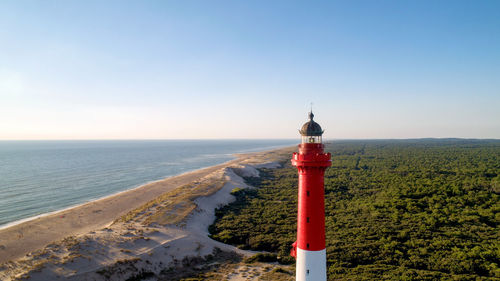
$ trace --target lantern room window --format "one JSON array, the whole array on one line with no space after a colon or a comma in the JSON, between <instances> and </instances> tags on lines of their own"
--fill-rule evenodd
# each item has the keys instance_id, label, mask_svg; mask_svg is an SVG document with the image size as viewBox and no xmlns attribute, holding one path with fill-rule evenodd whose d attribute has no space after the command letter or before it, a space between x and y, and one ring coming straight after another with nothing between
<instances>
[{"instance_id":1,"label":"lantern room window","mask_svg":"<svg viewBox=\"0 0 500 281\"><path fill-rule=\"evenodd\" d=\"M316 143L321 144L322 142L322 137L320 136L302 136L302 143Z\"/></svg>"}]
</instances>

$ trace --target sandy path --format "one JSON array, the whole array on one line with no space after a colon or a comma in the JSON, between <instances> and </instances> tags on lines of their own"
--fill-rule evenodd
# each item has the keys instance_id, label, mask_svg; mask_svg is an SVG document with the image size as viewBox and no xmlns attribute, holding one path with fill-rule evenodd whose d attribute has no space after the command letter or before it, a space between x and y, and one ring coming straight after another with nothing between
<instances>
[{"instance_id":1,"label":"sandy path","mask_svg":"<svg viewBox=\"0 0 500 281\"><path fill-rule=\"evenodd\" d=\"M250 154L240 155L237 159L218 165L183 174L147 184L134 189L101 199L70 209L22 223L11 227L0 230L0 263L19 258L52 242L68 236L89 232L106 226L119 217L131 210L141 206L158 196L164 193L203 177L219 169L246 161L254 155Z\"/></svg>"}]
</instances>

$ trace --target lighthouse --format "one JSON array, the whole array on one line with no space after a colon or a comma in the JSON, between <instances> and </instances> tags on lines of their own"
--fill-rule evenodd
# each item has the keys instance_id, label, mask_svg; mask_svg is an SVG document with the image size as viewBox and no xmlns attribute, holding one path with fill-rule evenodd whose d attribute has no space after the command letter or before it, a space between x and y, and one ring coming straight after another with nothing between
<instances>
[{"instance_id":1,"label":"lighthouse","mask_svg":"<svg viewBox=\"0 0 500 281\"><path fill-rule=\"evenodd\" d=\"M298 153L293 153L292 165L297 167L298 171L298 207L297 230L297 239L293 246L291 253L296 259L296 281L326 281L327 277L326 272L325 222L324 197L324 173L327 167L331 166L331 157L330 153L324 153L324 146L322 143L322 137L323 131L320 125L313 120L314 116L311 110L309 114L310 120L302 126L300 132L302 139Z\"/></svg>"}]
</instances>

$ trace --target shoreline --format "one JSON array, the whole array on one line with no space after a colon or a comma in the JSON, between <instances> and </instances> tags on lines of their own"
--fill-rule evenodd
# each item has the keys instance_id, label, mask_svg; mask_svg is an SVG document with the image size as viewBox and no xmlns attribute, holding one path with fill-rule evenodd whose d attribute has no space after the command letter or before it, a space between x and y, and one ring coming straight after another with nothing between
<instances>
[{"instance_id":1,"label":"shoreline","mask_svg":"<svg viewBox=\"0 0 500 281\"><path fill-rule=\"evenodd\" d=\"M138 185L128 189L120 191L101 197L93 199L80 203L66 207L62 209L40 214L26 218L14 221L0 226L0 231L20 224L48 216L53 215L76 208L80 207L93 202L106 199L110 197L116 196L126 192L133 191L147 185L152 184L166 180L171 178L185 175L194 172L208 168L228 163L232 161L237 160L237 156L235 159L232 159L219 164L214 165L188 171L175 175L168 176L158 180L149 181Z\"/></svg>"},{"instance_id":2,"label":"shoreline","mask_svg":"<svg viewBox=\"0 0 500 281\"><path fill-rule=\"evenodd\" d=\"M0 228L0 264L12 260L20 258L55 241L71 236L87 233L110 225L117 219L128 212L145 204L161 195L193 182L223 168L247 162L262 163L265 158L274 153L290 150L294 145L262 151L232 154L237 158L219 164L187 172L148 183L94 200L53 212L36 216L9 226Z\"/></svg>"},{"instance_id":3,"label":"shoreline","mask_svg":"<svg viewBox=\"0 0 500 281\"><path fill-rule=\"evenodd\" d=\"M0 225L0 231L20 224L48 216L53 215L76 208L80 207L93 202L106 199L110 197L116 196L126 192L133 191L147 185L152 184L166 180L173 177L183 176L184 175L201 170L219 165L225 164L232 161L237 160L237 156L235 159L232 159L219 164L214 165L188 171L175 175L168 176L161 179L146 182L125 190L120 191L101 197L93 199L80 203L66 207L62 209L40 214L26 218L7 223L3 225Z\"/></svg>"},{"instance_id":4,"label":"shoreline","mask_svg":"<svg viewBox=\"0 0 500 281\"><path fill-rule=\"evenodd\" d=\"M25 218L6 223L0 226L0 231L24 223L48 216L57 214L71 209L80 207L87 204L121 194L122 193L134 190L150 184L163 181L170 178L180 176L208 168L216 166L225 164L239 159L239 158L248 154L255 154L268 152L276 150L285 149L291 146L278 146L276 147L266 147L262 150L246 152L233 153L230 155L234 158L218 164L203 167L183 172L179 174L170 175L157 180L148 181L124 190L115 192L104 196L92 199L79 203L65 207L61 209L39 214Z\"/></svg>"}]
</instances>

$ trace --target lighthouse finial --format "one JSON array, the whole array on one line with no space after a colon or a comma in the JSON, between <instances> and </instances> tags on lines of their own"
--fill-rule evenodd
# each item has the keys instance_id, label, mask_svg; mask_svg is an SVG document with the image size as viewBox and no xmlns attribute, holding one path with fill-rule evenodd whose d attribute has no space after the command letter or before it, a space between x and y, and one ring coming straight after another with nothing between
<instances>
[{"instance_id":1,"label":"lighthouse finial","mask_svg":"<svg viewBox=\"0 0 500 281\"><path fill-rule=\"evenodd\" d=\"M313 107L313 103L311 101L310 106L310 111L309 116L310 120L313 120L314 116L312 108Z\"/></svg>"}]
</instances>

